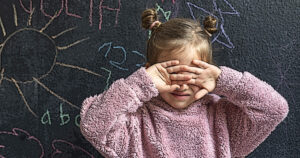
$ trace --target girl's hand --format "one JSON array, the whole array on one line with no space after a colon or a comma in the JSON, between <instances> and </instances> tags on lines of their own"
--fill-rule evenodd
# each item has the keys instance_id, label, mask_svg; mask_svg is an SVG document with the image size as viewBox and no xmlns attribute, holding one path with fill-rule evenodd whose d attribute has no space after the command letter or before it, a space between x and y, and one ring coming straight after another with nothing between
<instances>
[{"instance_id":1,"label":"girl's hand","mask_svg":"<svg viewBox=\"0 0 300 158\"><path fill-rule=\"evenodd\" d=\"M172 84L180 84L178 85L186 84L190 84L198 86L200 88L198 92L196 92L195 96L196 100L201 98L209 92L212 92L216 86L216 82L218 78L221 73L221 70L217 67L213 65L207 63L200 60L193 60L193 64L197 65L199 67L193 67L185 65L179 65L172 67L166 69L170 73L182 73L187 72L192 75L192 79L191 79L187 81L183 81L177 80L177 75L179 74L172 74L171 76Z\"/></svg>"},{"instance_id":2,"label":"girl's hand","mask_svg":"<svg viewBox=\"0 0 300 158\"><path fill-rule=\"evenodd\" d=\"M168 61L160 63L155 64L146 69L146 72L151 76L152 80L159 92L171 92L180 87L178 84L171 84L170 74L165 70L179 64L179 61L177 60L171 60L173 61ZM173 78L176 80L189 81L192 77L191 73L186 75L179 75Z\"/></svg>"}]
</instances>

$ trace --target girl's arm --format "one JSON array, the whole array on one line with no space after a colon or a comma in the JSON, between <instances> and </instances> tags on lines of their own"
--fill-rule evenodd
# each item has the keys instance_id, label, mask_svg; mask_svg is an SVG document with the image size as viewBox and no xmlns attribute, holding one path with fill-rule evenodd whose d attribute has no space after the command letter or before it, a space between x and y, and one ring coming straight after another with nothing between
<instances>
[{"instance_id":1,"label":"girl's arm","mask_svg":"<svg viewBox=\"0 0 300 158\"><path fill-rule=\"evenodd\" d=\"M287 116L289 109L287 101L275 90L270 85L247 72L242 73L224 66L219 66L222 71L217 81L217 85L213 92L216 94L225 96L227 101L223 102L224 103L228 130L229 132L230 146L232 157L236 157L245 156L252 152L259 144L263 142L281 121Z\"/></svg>"},{"instance_id":2,"label":"girl's arm","mask_svg":"<svg viewBox=\"0 0 300 158\"><path fill-rule=\"evenodd\" d=\"M147 73L144 67L142 67L125 79L121 78L113 83L110 88L101 94L90 97L84 100L80 114L81 118L80 127L82 133L87 140L104 156L112 157L121 156L129 149L128 144L130 140L130 130L129 126L131 126L130 121L133 118L129 115L136 112L139 107L143 105L143 102L149 101L153 97L158 95L158 92Z\"/></svg>"}]
</instances>

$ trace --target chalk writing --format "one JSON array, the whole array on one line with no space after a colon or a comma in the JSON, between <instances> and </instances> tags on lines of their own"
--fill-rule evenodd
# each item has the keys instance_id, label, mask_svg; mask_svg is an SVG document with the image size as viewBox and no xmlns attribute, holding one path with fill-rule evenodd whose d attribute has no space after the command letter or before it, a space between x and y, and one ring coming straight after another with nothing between
<instances>
[{"instance_id":1,"label":"chalk writing","mask_svg":"<svg viewBox=\"0 0 300 158\"><path fill-rule=\"evenodd\" d=\"M188 8L189 6L190 13L194 20L198 20L197 19L194 14L196 12L192 9L194 8L198 13L198 11L202 12L207 15L210 15L216 18L219 22L218 24L221 31L213 38L212 43L215 41L229 48L234 48L234 46L229 37L226 33L224 28L224 24L225 22L223 16L224 14L235 15L239 16L240 15L238 11L226 0L223 0L227 6L229 6L232 10L232 12L228 11L222 11L222 9L217 5L216 0L212 0L213 2L213 6L214 10L211 12L193 3L189 2L187 2ZM219 37L222 37L220 36L224 36L226 41L222 41ZM216 12L218 15L213 14Z\"/></svg>"},{"instance_id":2,"label":"chalk writing","mask_svg":"<svg viewBox=\"0 0 300 158\"><path fill-rule=\"evenodd\" d=\"M50 126L51 124L51 119L50 114L48 108L47 110L43 115L41 118L42 125L43 123L44 125L48 123Z\"/></svg>"},{"instance_id":3,"label":"chalk writing","mask_svg":"<svg viewBox=\"0 0 300 158\"><path fill-rule=\"evenodd\" d=\"M68 0L61 0L60 8L58 9L54 15L50 15L50 13L47 13L46 10L45 5L46 7L44 0L40 0L40 7L39 5L40 10L44 16L51 18L51 19L56 16L56 17L60 16L63 11L64 10L65 10L65 14L69 16L82 19L82 16L78 15L74 13L70 13L69 11L70 5ZM103 17L103 12L106 8L106 10L117 12L115 14L115 25L119 24L118 23L118 19L119 13L121 9L121 0L117 0L118 2L118 6L115 8L111 7L107 5L104 5L105 0L100 0L98 9L99 9L98 13L99 17L99 23L98 27L100 31L102 29ZM29 6L28 8L24 5L23 0L19 0L21 8L23 8L24 11L30 14L28 22L29 22L28 25L31 25L31 20L32 14L34 10L31 0L29 2ZM89 11L89 22L91 27L93 24L93 19L94 5L94 1L92 0L90 0ZM53 1L49 1L48 3L52 2Z\"/></svg>"},{"instance_id":4,"label":"chalk writing","mask_svg":"<svg viewBox=\"0 0 300 158\"><path fill-rule=\"evenodd\" d=\"M60 103L59 112L60 122L60 126L63 126L69 123L70 121L70 115L68 113L64 113L63 108L63 103ZM45 113L42 115L41 119L41 123L45 125L47 125L45 124L51 125L51 115L48 109L47 109ZM80 114L79 114L75 116L74 124L78 127L80 126Z\"/></svg>"},{"instance_id":5,"label":"chalk writing","mask_svg":"<svg viewBox=\"0 0 300 158\"><path fill-rule=\"evenodd\" d=\"M99 47L98 52L102 53L105 52L104 55L104 57L108 60L110 64L117 68L121 70L128 71L128 68L127 68L123 66L125 62L127 59L127 52L124 47L120 46L112 46L112 42L107 42L109 43L105 43ZM112 49L117 49L122 51L117 51L117 52L122 54L123 58L121 61L114 61L110 59L108 59L108 54L112 52ZM145 62L145 56L137 51L132 51L129 53L135 54L143 58ZM146 63L144 62L143 63L139 63L135 65L138 67L140 67ZM115 53L114 54L115 56Z\"/></svg>"}]
</instances>

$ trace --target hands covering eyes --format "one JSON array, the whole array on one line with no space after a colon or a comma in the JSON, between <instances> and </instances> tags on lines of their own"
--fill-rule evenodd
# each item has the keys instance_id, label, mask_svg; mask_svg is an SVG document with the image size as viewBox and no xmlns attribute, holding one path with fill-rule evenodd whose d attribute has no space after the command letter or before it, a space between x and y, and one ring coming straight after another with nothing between
<instances>
[{"instance_id":1,"label":"hands covering eyes","mask_svg":"<svg viewBox=\"0 0 300 158\"><path fill-rule=\"evenodd\" d=\"M199 87L199 91L195 93L195 99L199 99L206 95L209 92L213 91L216 86L217 79L221 73L221 70L217 67L213 65L207 63L200 60L193 60L193 64L197 66L195 67L184 65L179 65L179 60L171 60L173 61L168 61L160 63L153 65L146 69L146 70L151 77L155 85L159 92L171 92L175 90L184 84L189 84L194 85Z\"/></svg>"}]
</instances>

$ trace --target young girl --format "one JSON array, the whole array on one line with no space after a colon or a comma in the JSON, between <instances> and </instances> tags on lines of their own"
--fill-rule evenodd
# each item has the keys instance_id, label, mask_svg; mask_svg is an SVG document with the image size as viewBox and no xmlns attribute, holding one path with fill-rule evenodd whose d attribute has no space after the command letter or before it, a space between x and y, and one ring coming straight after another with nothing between
<instances>
[{"instance_id":1,"label":"young girl","mask_svg":"<svg viewBox=\"0 0 300 158\"><path fill-rule=\"evenodd\" d=\"M225 66L218 67L213 64L210 37L212 33L216 32L216 19L208 16L204 22L204 28L197 22L192 20L175 18L163 23L159 22L155 9L146 9L142 15L142 26L153 31L147 45L147 62L146 67L142 67L125 79L121 78L113 83L109 89L98 95L88 98L83 102L80 127L83 135L104 157L155 158L217 158L244 157L253 151L258 145L264 141L275 128L288 114L288 105L286 100L266 82L260 80L248 72L240 72Z\"/></svg>"}]
</instances>

